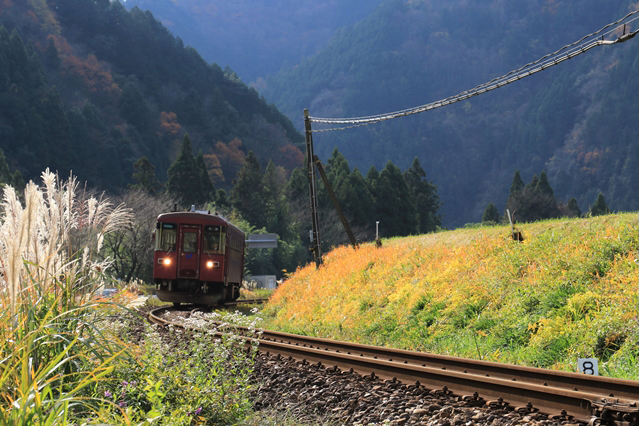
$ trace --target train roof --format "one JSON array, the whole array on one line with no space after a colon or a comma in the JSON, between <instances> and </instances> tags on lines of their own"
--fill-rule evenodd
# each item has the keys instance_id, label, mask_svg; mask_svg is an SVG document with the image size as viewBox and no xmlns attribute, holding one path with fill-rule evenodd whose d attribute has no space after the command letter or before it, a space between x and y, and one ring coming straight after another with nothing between
<instances>
[{"instance_id":1,"label":"train roof","mask_svg":"<svg viewBox=\"0 0 639 426\"><path fill-rule=\"evenodd\" d=\"M172 222L188 224L199 224L222 225L228 226L244 234L240 229L225 218L221 216L200 212L172 212L168 213L160 214L157 219L158 222Z\"/></svg>"}]
</instances>

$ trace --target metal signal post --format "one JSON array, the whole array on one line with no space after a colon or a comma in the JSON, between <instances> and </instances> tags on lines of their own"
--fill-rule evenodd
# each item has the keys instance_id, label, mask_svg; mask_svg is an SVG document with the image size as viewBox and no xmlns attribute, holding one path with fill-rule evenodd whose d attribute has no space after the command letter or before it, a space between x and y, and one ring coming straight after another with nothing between
<instances>
[{"instance_id":1,"label":"metal signal post","mask_svg":"<svg viewBox=\"0 0 639 426\"><path fill-rule=\"evenodd\" d=\"M311 203L312 233L311 249L317 267L318 269L322 261L321 258L321 245L319 225L316 183L313 146L311 124L308 109L304 109L305 134L306 144L306 161L308 170L309 188Z\"/></svg>"}]
</instances>

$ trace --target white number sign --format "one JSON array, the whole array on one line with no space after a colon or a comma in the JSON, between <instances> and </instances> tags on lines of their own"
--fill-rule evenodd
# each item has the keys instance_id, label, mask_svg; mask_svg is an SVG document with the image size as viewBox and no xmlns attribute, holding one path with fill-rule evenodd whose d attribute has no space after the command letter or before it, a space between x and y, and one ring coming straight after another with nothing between
<instances>
[{"instance_id":1,"label":"white number sign","mask_svg":"<svg viewBox=\"0 0 639 426\"><path fill-rule=\"evenodd\" d=\"M598 360L595 358L578 358L578 369L579 373L591 375L598 375Z\"/></svg>"}]
</instances>

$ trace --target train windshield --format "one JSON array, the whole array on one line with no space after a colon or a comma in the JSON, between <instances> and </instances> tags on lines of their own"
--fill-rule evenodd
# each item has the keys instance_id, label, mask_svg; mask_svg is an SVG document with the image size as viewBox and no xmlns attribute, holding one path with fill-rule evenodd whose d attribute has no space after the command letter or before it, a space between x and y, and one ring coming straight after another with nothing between
<instances>
[{"instance_id":1,"label":"train windshield","mask_svg":"<svg viewBox=\"0 0 639 426\"><path fill-rule=\"evenodd\" d=\"M156 226L156 245L155 250L168 252L169 251L175 251L177 238L177 224L171 223L164 223L158 222Z\"/></svg>"},{"instance_id":2,"label":"train windshield","mask_svg":"<svg viewBox=\"0 0 639 426\"><path fill-rule=\"evenodd\" d=\"M224 254L226 233L226 226L216 226L208 225L204 227L203 252L209 254Z\"/></svg>"}]
</instances>

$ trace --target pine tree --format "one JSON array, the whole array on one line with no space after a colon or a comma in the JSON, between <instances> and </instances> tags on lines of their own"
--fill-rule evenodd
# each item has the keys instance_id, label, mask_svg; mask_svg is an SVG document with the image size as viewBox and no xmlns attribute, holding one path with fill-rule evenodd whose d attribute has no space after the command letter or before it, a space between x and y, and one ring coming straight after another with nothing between
<instances>
[{"instance_id":1,"label":"pine tree","mask_svg":"<svg viewBox=\"0 0 639 426\"><path fill-rule=\"evenodd\" d=\"M375 219L375 207L373 198L366 180L356 167L348 178L348 184L343 207L348 213L352 225L372 229Z\"/></svg>"},{"instance_id":2,"label":"pine tree","mask_svg":"<svg viewBox=\"0 0 639 426\"><path fill-rule=\"evenodd\" d=\"M225 209L229 207L230 205L228 199L226 190L222 189L218 189L216 195L216 199L215 203L216 207L220 208L221 209Z\"/></svg>"},{"instance_id":3,"label":"pine tree","mask_svg":"<svg viewBox=\"0 0 639 426\"><path fill-rule=\"evenodd\" d=\"M376 208L377 218L380 222L380 226L385 236L403 236L417 233L419 229L419 216L417 213L415 202L405 181L399 168L389 161L376 180L374 187L376 194L375 204Z\"/></svg>"},{"instance_id":4,"label":"pine tree","mask_svg":"<svg viewBox=\"0 0 639 426\"><path fill-rule=\"evenodd\" d=\"M489 203L484 212L482 216L482 222L490 222L499 223L500 221L500 216L497 208L492 202L490 203Z\"/></svg>"},{"instance_id":5,"label":"pine tree","mask_svg":"<svg viewBox=\"0 0 639 426\"><path fill-rule=\"evenodd\" d=\"M262 228L266 227L265 213L266 207L264 196L264 189L263 178L260 165L252 151L248 152L244 164L238 173L236 178L233 182L234 185L230 194L229 200L233 208L237 210L246 221L253 226L257 228Z\"/></svg>"},{"instance_id":6,"label":"pine tree","mask_svg":"<svg viewBox=\"0 0 639 426\"><path fill-rule=\"evenodd\" d=\"M10 172L9 166L8 166L4 152L1 148L0 151L0 184L8 184L13 185L13 178Z\"/></svg>"},{"instance_id":7,"label":"pine tree","mask_svg":"<svg viewBox=\"0 0 639 426\"><path fill-rule=\"evenodd\" d=\"M44 54L44 61L47 66L52 69L57 71L60 66L60 60L58 55L58 51L54 43L53 38L49 38L48 42L47 47Z\"/></svg>"},{"instance_id":8,"label":"pine tree","mask_svg":"<svg viewBox=\"0 0 639 426\"><path fill-rule=\"evenodd\" d=\"M210 178L201 150L195 158L196 169L200 176L200 187L199 191L200 195L200 204L211 202L215 202L216 195L216 191L213 183Z\"/></svg>"},{"instance_id":9,"label":"pine tree","mask_svg":"<svg viewBox=\"0 0 639 426\"><path fill-rule=\"evenodd\" d=\"M159 190L161 185L154 172L155 168L146 157L143 157L134 163L133 167L134 169L133 178L136 183L131 185L129 187L140 189L151 195L156 195Z\"/></svg>"},{"instance_id":10,"label":"pine tree","mask_svg":"<svg viewBox=\"0 0 639 426\"><path fill-rule=\"evenodd\" d=\"M505 208L515 215L516 220L524 222L532 222L538 220L559 217L561 214L551 186L544 170L540 176L534 175L530 183L524 186L518 170L514 176L510 194Z\"/></svg>"},{"instance_id":11,"label":"pine tree","mask_svg":"<svg viewBox=\"0 0 639 426\"><path fill-rule=\"evenodd\" d=\"M434 184L425 180L426 174L421 166L417 157L415 157L410 168L405 171L403 175L405 181L410 190L416 205L419 216L419 232L423 233L434 232L441 223L441 216L437 212L441 204Z\"/></svg>"},{"instance_id":12,"label":"pine tree","mask_svg":"<svg viewBox=\"0 0 639 426\"><path fill-rule=\"evenodd\" d=\"M520 172L521 171L517 170L514 175L510 190L510 194L509 197L515 196L516 194L521 192L524 189L525 185L521 177Z\"/></svg>"},{"instance_id":13,"label":"pine tree","mask_svg":"<svg viewBox=\"0 0 639 426\"><path fill-rule=\"evenodd\" d=\"M207 201L207 197L202 188L202 173L201 168L197 165L192 153L191 143L188 134L184 135L181 150L176 160L168 169L168 180L166 186L167 192L185 207L192 205L201 205Z\"/></svg>"},{"instance_id":14,"label":"pine tree","mask_svg":"<svg viewBox=\"0 0 639 426\"><path fill-rule=\"evenodd\" d=\"M548 181L547 175L545 171L545 170L541 172L538 182L536 184L535 188L536 192L540 193L541 194L545 194L550 196L554 196L554 192Z\"/></svg>"},{"instance_id":15,"label":"pine tree","mask_svg":"<svg viewBox=\"0 0 639 426\"><path fill-rule=\"evenodd\" d=\"M307 200L309 196L309 185L307 176L305 172L300 168L295 168L292 172L286 188L286 194L288 198L291 202L298 202L303 200Z\"/></svg>"},{"instance_id":16,"label":"pine tree","mask_svg":"<svg viewBox=\"0 0 639 426\"><path fill-rule=\"evenodd\" d=\"M567 206L569 212L569 216L572 217L581 217L582 213L575 198L571 198L568 203Z\"/></svg>"},{"instance_id":17,"label":"pine tree","mask_svg":"<svg viewBox=\"0 0 639 426\"><path fill-rule=\"evenodd\" d=\"M591 216L596 216L601 215L610 214L611 212L605 201L603 193L600 192L595 203L591 208L589 212Z\"/></svg>"},{"instance_id":18,"label":"pine tree","mask_svg":"<svg viewBox=\"0 0 639 426\"><path fill-rule=\"evenodd\" d=\"M288 218L289 212L288 202L284 196L284 189L285 181L283 168L275 166L271 159L266 167L263 178L264 193L266 229L270 232L278 234L281 239L288 239L292 234L289 230L289 222Z\"/></svg>"}]
</instances>

